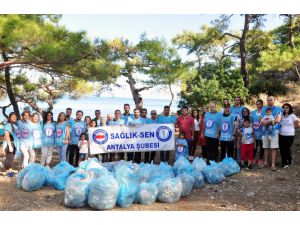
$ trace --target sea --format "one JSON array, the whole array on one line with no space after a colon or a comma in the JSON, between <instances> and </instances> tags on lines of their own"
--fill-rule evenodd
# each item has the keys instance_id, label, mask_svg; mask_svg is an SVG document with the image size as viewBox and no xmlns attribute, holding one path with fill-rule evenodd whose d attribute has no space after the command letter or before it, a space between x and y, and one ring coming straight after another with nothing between
<instances>
[{"instance_id":1,"label":"sea","mask_svg":"<svg viewBox=\"0 0 300 225\"><path fill-rule=\"evenodd\" d=\"M131 113L135 107L134 102L132 98L111 97L93 96L80 97L79 99L72 99L66 96L57 101L57 102L54 106L53 112L54 116L54 120L56 120L59 113L64 112L67 107L69 107L73 109L72 117L74 118L77 110L81 110L84 112L84 116L91 116L93 119L95 115L94 111L97 109L101 110L102 117L108 114L114 114L115 109L120 109L123 113L123 105L126 103L130 104L131 108ZM148 116L150 116L150 110L156 110L158 114L162 113L165 105L169 105L170 100L166 99L147 98L143 98L143 107L148 110ZM175 99L171 107L171 112L175 112L178 110L177 107L178 103ZM18 103L20 111L21 113L27 105L22 103ZM7 99L0 101L0 105L5 105L10 101ZM3 115L1 110L0 112L0 122L5 121L5 117ZM8 115L12 111L12 107L6 110ZM48 105L40 103L42 108Z\"/></svg>"}]
</instances>

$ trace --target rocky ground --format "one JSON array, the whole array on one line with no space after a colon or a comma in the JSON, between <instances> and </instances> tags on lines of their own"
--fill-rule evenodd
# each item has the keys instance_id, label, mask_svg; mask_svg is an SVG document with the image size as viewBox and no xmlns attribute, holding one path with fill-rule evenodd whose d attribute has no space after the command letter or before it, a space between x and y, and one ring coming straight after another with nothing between
<instances>
[{"instance_id":1,"label":"rocky ground","mask_svg":"<svg viewBox=\"0 0 300 225\"><path fill-rule=\"evenodd\" d=\"M115 207L113 210L211 210L300 210L300 129L296 134L297 138L293 146L293 151L294 165L286 169L280 169L280 159L278 156L278 172L273 172L268 169L262 169L244 170L240 173L231 177L227 177L224 183L217 185L211 185L207 184L204 188L193 191L188 197L182 198L176 204L167 204L157 202L151 205L144 205L134 204L129 208L121 208ZM0 210L93 210L88 207L80 209L71 209L64 206L64 191L57 191L52 188L44 188L38 191L30 193L16 189L16 178L11 178L0 176Z\"/></svg>"}]
</instances>

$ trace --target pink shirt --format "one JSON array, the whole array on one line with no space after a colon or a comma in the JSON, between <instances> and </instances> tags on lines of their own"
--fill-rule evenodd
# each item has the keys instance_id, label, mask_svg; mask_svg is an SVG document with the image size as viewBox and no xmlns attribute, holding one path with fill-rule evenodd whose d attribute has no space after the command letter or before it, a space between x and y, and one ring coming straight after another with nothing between
<instances>
[{"instance_id":1,"label":"pink shirt","mask_svg":"<svg viewBox=\"0 0 300 225\"><path fill-rule=\"evenodd\" d=\"M186 117L180 116L177 118L177 123L179 128L179 132L184 132L185 134L185 138L187 139L191 139L192 137L192 132L194 125L194 120L191 116L187 115Z\"/></svg>"}]
</instances>

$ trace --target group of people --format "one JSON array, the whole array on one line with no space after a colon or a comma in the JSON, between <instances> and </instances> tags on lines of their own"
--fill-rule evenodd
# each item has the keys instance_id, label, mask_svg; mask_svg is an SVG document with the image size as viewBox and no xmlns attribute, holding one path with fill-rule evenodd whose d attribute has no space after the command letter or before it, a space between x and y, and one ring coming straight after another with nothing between
<instances>
[{"instance_id":1,"label":"group of people","mask_svg":"<svg viewBox=\"0 0 300 225\"><path fill-rule=\"evenodd\" d=\"M4 147L6 154L5 169L11 172L15 154L20 150L22 167L26 167L28 163L36 161L36 151L41 150L41 165L50 166L54 149L57 149L59 161L68 161L71 165L78 166L79 162L89 157L88 129L92 127L109 126L133 126L143 124L174 124L176 131L180 132L175 144L176 158L183 156L193 161L197 145L202 147L202 157L206 159L208 164L213 160L222 160L226 156L235 158L239 162L241 167L252 168L256 163L260 167L269 167L269 156L271 156L271 169L276 171L275 162L278 149L280 150L282 166L287 167L292 164L291 149L295 133L295 127L299 127L300 122L294 114L292 106L286 102L281 108L274 105L275 99L271 94L267 98L267 105L263 106L263 100L256 100L256 109L252 112L242 105L241 97L234 98L234 103L231 107L228 99L224 99L222 111L218 112L216 102L210 102L209 109L204 106L202 115L196 110L191 110L187 107L182 107L177 115L170 115L170 106L165 106L160 116L154 109L150 113L149 118L147 108L135 109L130 113L130 104L124 104L124 112L118 109L113 114L108 114L106 118L102 117L100 110L95 110L95 119L87 116L83 119L84 114L82 110L78 110L72 119L72 109L67 107L66 112L60 112L55 122L51 111L47 112L41 121L38 113L31 114L30 111L24 111L21 115L21 119L17 120L17 115L13 112L9 114L8 122L5 126ZM94 155L104 161L111 161L124 159L138 163L142 162L142 152L129 152L125 153L109 153ZM155 159L156 155L155 151L144 152L144 162L149 163ZM167 162L170 158L170 151L160 151L160 161ZM259 149L258 161L256 155ZM219 144L221 153L219 158Z\"/></svg>"}]
</instances>

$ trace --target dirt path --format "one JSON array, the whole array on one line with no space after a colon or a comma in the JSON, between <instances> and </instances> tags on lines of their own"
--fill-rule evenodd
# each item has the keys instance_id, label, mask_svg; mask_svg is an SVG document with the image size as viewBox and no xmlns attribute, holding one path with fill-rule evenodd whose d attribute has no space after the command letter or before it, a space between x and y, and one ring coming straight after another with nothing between
<instances>
[{"instance_id":1,"label":"dirt path","mask_svg":"<svg viewBox=\"0 0 300 225\"><path fill-rule=\"evenodd\" d=\"M267 169L262 169L244 170L240 173L231 177L227 177L225 182L218 185L210 185L206 184L205 188L194 190L192 194L185 198L181 198L176 204L166 204L157 202L151 205L144 205L134 204L129 208L125 209L116 207L112 210L207 210L300 210L300 129L296 134L297 138L293 146L293 150L294 166L286 169L280 169L276 172L272 172ZM38 191L29 193L16 189L16 178L0 177L0 210L93 210L88 207L80 209L71 209L64 206L64 191L57 191L52 188L44 188ZM280 165L279 156L278 158L278 165Z\"/></svg>"}]
</instances>

